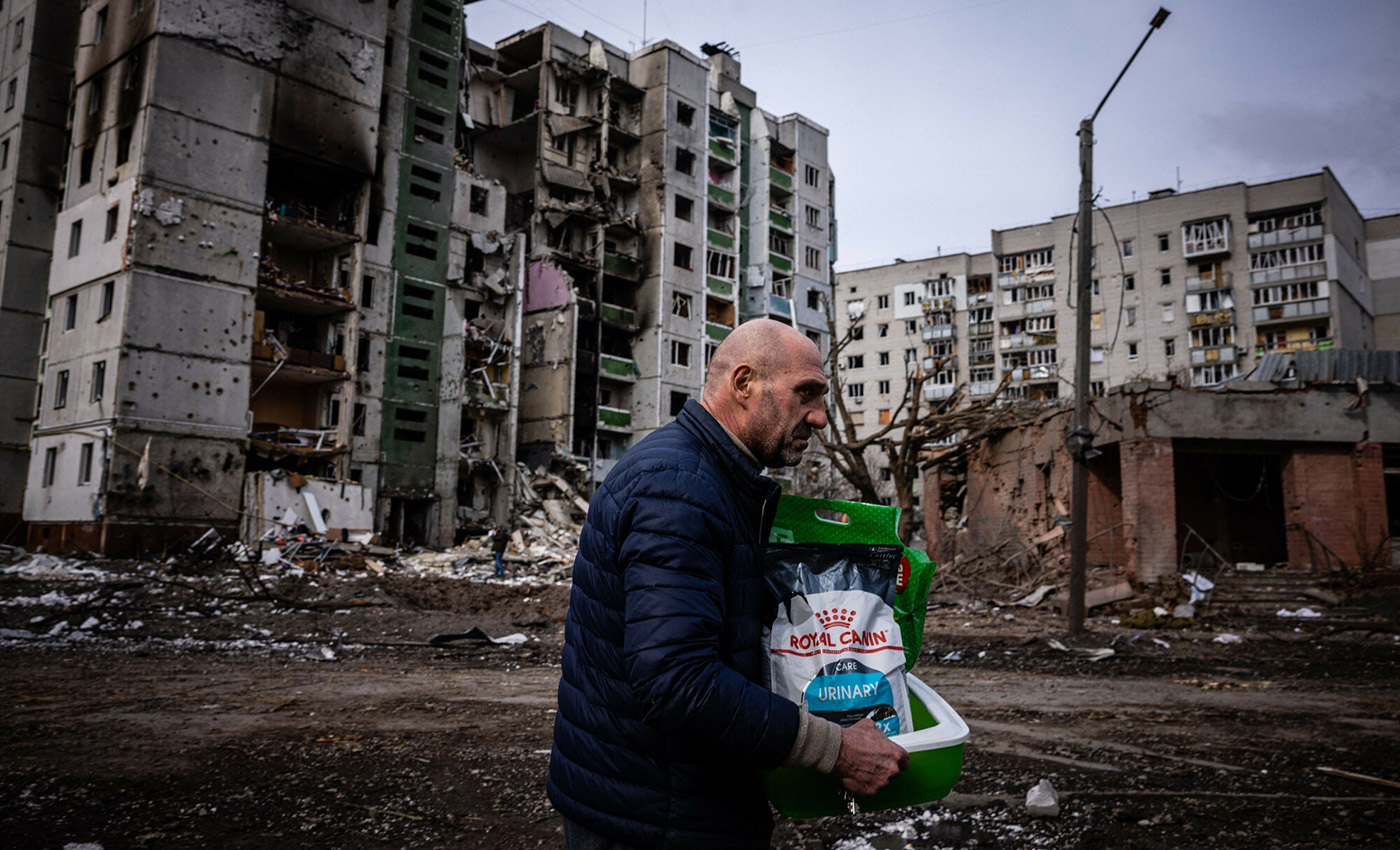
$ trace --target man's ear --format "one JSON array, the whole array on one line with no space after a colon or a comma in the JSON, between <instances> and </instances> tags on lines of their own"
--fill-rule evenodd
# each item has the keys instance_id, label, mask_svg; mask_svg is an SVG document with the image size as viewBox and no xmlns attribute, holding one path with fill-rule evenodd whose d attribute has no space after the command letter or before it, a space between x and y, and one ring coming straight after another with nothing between
<instances>
[{"instance_id":1,"label":"man's ear","mask_svg":"<svg viewBox=\"0 0 1400 850\"><path fill-rule=\"evenodd\" d=\"M736 400L742 405L746 405L751 395L756 391L753 368L747 364L741 364L732 371L730 378L730 384L735 394Z\"/></svg>"}]
</instances>

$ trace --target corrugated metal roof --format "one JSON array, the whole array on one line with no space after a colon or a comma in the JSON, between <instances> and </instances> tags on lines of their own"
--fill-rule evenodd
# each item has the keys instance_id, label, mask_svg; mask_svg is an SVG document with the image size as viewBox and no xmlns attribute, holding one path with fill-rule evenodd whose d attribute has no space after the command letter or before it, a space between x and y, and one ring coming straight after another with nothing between
<instances>
[{"instance_id":1,"label":"corrugated metal roof","mask_svg":"<svg viewBox=\"0 0 1400 850\"><path fill-rule=\"evenodd\" d=\"M1347 349L1334 349L1322 351L1301 351L1290 353L1264 355L1260 360L1256 372L1256 380L1278 383L1289 379L1289 365L1295 366L1295 379L1303 384L1322 383L1353 383L1359 376L1374 384L1400 385L1400 351L1382 351Z\"/></svg>"}]
</instances>

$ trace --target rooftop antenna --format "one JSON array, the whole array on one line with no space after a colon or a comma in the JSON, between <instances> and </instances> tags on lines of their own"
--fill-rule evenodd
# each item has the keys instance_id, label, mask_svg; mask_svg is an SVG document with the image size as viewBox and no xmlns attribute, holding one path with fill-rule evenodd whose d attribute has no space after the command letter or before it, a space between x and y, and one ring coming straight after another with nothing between
<instances>
[{"instance_id":1,"label":"rooftop antenna","mask_svg":"<svg viewBox=\"0 0 1400 850\"><path fill-rule=\"evenodd\" d=\"M1179 164L1176 168L1176 189L1179 194L1182 184L1180 173L1180 168Z\"/></svg>"},{"instance_id":2,"label":"rooftop antenna","mask_svg":"<svg viewBox=\"0 0 1400 850\"><path fill-rule=\"evenodd\" d=\"M645 47L647 43L647 7L648 5L647 0L643 0L643 12L642 35L642 46Z\"/></svg>"}]
</instances>

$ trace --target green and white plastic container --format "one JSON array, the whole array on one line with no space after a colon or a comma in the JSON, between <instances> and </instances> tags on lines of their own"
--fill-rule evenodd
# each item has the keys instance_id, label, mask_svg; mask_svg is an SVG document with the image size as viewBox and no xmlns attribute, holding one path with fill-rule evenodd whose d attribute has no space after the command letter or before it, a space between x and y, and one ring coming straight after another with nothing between
<instances>
[{"instance_id":1,"label":"green and white plastic container","mask_svg":"<svg viewBox=\"0 0 1400 850\"><path fill-rule=\"evenodd\" d=\"M915 731L890 738L909 752L910 765L877 794L866 797L853 797L846 792L836 777L814 771L779 768L766 774L765 782L769 797L781 814L794 818L808 818L848 814L856 810L870 812L926 803L946 797L960 776L965 743L970 731L960 716L934 690L910 674L907 678Z\"/></svg>"}]
</instances>

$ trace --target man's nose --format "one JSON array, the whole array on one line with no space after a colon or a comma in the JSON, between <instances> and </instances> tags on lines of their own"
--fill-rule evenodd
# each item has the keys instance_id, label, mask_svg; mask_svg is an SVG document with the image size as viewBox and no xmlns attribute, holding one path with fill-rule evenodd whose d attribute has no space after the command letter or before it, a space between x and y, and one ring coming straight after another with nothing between
<instances>
[{"instance_id":1,"label":"man's nose","mask_svg":"<svg viewBox=\"0 0 1400 850\"><path fill-rule=\"evenodd\" d=\"M824 404L814 410L809 412L806 418L806 422L812 427L819 430L825 428L828 423L827 411Z\"/></svg>"}]
</instances>

